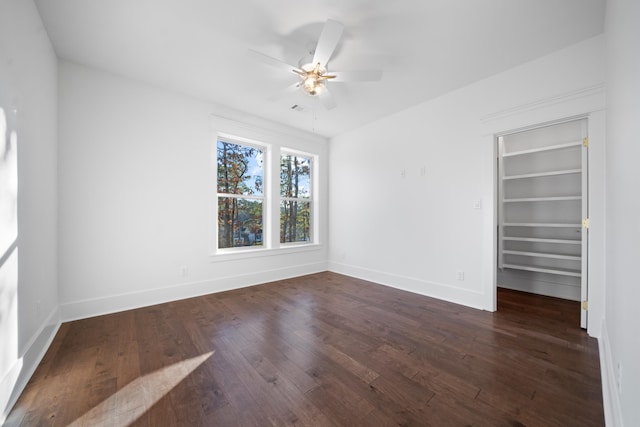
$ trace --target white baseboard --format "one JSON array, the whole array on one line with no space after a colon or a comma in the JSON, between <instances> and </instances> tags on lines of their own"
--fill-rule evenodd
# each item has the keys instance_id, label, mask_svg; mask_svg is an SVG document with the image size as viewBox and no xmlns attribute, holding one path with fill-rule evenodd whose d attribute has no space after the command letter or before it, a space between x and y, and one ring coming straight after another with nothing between
<instances>
[{"instance_id":1,"label":"white baseboard","mask_svg":"<svg viewBox=\"0 0 640 427\"><path fill-rule=\"evenodd\" d=\"M4 423L6 418L18 399L44 356L55 336L60 326L60 317L58 308L56 308L47 318L25 346L21 357L17 359L9 371L0 381L0 408L2 408L0 415L0 426Z\"/></svg>"},{"instance_id":2,"label":"white baseboard","mask_svg":"<svg viewBox=\"0 0 640 427\"><path fill-rule=\"evenodd\" d=\"M608 427L622 427L622 416L619 401L618 390L616 380L615 366L613 361L607 329L605 320L603 319L600 338L598 339L602 386L604 411L605 413L605 425Z\"/></svg>"},{"instance_id":3,"label":"white baseboard","mask_svg":"<svg viewBox=\"0 0 640 427\"><path fill-rule=\"evenodd\" d=\"M60 306L61 318L64 322L133 309L173 301L255 285L263 283L327 271L327 262L322 262L292 266L285 268L259 271L226 277L194 282L182 283L167 287L147 290L139 292L121 294L98 298L65 303Z\"/></svg>"},{"instance_id":4,"label":"white baseboard","mask_svg":"<svg viewBox=\"0 0 640 427\"><path fill-rule=\"evenodd\" d=\"M505 270L497 273L497 279L498 287L553 297L575 301L581 301L581 291L580 284L573 284L547 281L536 278L535 273L525 272L514 272L505 268ZM545 276L545 274L537 274L540 276Z\"/></svg>"},{"instance_id":5,"label":"white baseboard","mask_svg":"<svg viewBox=\"0 0 640 427\"><path fill-rule=\"evenodd\" d=\"M528 281L527 283L515 282L508 282L510 283L500 282L498 285L499 288L509 289L519 291L557 298L573 301L580 301L580 288L576 288L572 286L560 285L556 285L544 282L536 281Z\"/></svg>"},{"instance_id":6,"label":"white baseboard","mask_svg":"<svg viewBox=\"0 0 640 427\"><path fill-rule=\"evenodd\" d=\"M486 310L491 310L491 308L485 307L483 303L485 298L482 293L452 286L389 273L330 261L328 268L330 271L365 280L414 293L474 308Z\"/></svg>"}]
</instances>

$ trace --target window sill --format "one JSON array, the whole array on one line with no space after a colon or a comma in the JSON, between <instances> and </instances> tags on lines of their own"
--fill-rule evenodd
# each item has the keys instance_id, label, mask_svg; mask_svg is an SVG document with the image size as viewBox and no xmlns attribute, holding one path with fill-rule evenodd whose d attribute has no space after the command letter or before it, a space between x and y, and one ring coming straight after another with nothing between
<instances>
[{"instance_id":1,"label":"window sill","mask_svg":"<svg viewBox=\"0 0 640 427\"><path fill-rule=\"evenodd\" d=\"M316 251L321 250L323 246L317 243L307 244L308 243L296 244L295 243L275 248L253 249L233 249L215 253L210 255L210 262L218 262L231 261L256 258L261 257L276 256L296 253Z\"/></svg>"}]
</instances>

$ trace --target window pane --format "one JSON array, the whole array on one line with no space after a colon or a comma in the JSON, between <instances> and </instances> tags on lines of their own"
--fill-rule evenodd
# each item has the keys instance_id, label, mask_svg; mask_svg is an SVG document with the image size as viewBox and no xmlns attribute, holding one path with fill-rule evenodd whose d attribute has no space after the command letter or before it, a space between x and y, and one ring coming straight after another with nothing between
<instances>
[{"instance_id":1,"label":"window pane","mask_svg":"<svg viewBox=\"0 0 640 427\"><path fill-rule=\"evenodd\" d=\"M280 243L293 242L305 242L311 240L310 231L310 223L311 203L304 201L281 201L281 206L280 225L281 229L280 234Z\"/></svg>"},{"instance_id":2,"label":"window pane","mask_svg":"<svg viewBox=\"0 0 640 427\"><path fill-rule=\"evenodd\" d=\"M282 155L280 169L280 193L281 197L301 198L307 198L311 197L311 159L303 157L291 155Z\"/></svg>"},{"instance_id":3,"label":"window pane","mask_svg":"<svg viewBox=\"0 0 640 427\"><path fill-rule=\"evenodd\" d=\"M263 195L263 150L253 147L226 142L218 139L217 146L217 193L251 195Z\"/></svg>"},{"instance_id":4,"label":"window pane","mask_svg":"<svg viewBox=\"0 0 640 427\"><path fill-rule=\"evenodd\" d=\"M263 242L263 204L262 200L258 200L228 197L218 197L218 248L226 248L246 246L262 246Z\"/></svg>"}]
</instances>

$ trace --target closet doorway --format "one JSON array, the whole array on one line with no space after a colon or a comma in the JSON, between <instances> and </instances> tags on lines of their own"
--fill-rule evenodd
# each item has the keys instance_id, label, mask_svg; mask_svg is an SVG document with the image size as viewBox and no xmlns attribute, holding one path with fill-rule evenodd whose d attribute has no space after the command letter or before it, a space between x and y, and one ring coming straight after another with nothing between
<instances>
[{"instance_id":1,"label":"closet doorway","mask_svg":"<svg viewBox=\"0 0 640 427\"><path fill-rule=\"evenodd\" d=\"M497 135L498 169L497 191L498 195L497 287L504 288L581 302L580 326L586 329L588 320L586 306L588 280L587 276L588 256L588 151L587 118L576 118L504 133Z\"/></svg>"}]
</instances>

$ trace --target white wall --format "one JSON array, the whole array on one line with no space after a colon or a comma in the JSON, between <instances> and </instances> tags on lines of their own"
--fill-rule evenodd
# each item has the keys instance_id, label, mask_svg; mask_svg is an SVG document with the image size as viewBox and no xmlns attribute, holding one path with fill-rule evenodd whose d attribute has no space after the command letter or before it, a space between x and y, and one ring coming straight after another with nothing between
<instances>
[{"instance_id":1,"label":"white wall","mask_svg":"<svg viewBox=\"0 0 640 427\"><path fill-rule=\"evenodd\" d=\"M488 310L495 309L495 152L494 133L580 114L602 115L597 111L604 107L603 87L604 77L604 38L600 36L518 67L332 139L330 146L330 269L427 295ZM603 194L591 194L593 203L602 203ZM464 271L464 280L457 280L457 271ZM595 291L603 284L593 283ZM430 84L427 78L419 84ZM600 147L602 140L593 142ZM601 259L592 262L603 264Z\"/></svg>"},{"instance_id":2,"label":"white wall","mask_svg":"<svg viewBox=\"0 0 640 427\"><path fill-rule=\"evenodd\" d=\"M0 5L0 106L7 113L9 129L16 131L18 152L17 249L9 254L6 247L0 248L0 258L7 254L6 260L0 267L0 354L0 424L4 419L8 409L24 386L44 353L58 326L57 262L56 249L57 242L56 161L57 105L56 58L37 11L32 1L16 0L1 0ZM3 212L10 201L3 199ZM5 144L5 137L0 135L0 144Z\"/></svg>"},{"instance_id":3,"label":"white wall","mask_svg":"<svg viewBox=\"0 0 640 427\"><path fill-rule=\"evenodd\" d=\"M215 138L212 131L212 113L263 128L285 140L296 140L290 147L319 154L323 172L320 176L326 177L326 141L322 138L265 122L197 100L61 60L59 68L59 235L59 276L62 319L74 319L299 275L326 270L327 249L325 244L315 250L246 259L211 262L211 235L216 219L212 203L215 199ZM323 244L326 239L326 202L320 216ZM326 178L320 182L321 202L326 200ZM182 277L183 267L188 268L188 276Z\"/></svg>"},{"instance_id":4,"label":"white wall","mask_svg":"<svg viewBox=\"0 0 640 427\"><path fill-rule=\"evenodd\" d=\"M605 408L609 410L607 416L608 425L640 426L640 349L638 303L640 299L640 289L638 277L638 261L640 257L640 223L637 216L640 211L640 193L637 188L640 178L638 163L640 156L640 50L637 45L640 38L640 2L633 0L612 0L607 2L606 34L607 38L607 167L606 183L607 197L606 204L607 226L606 253L606 310L601 345L602 373L605 384Z\"/></svg>"}]
</instances>

